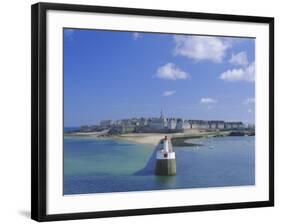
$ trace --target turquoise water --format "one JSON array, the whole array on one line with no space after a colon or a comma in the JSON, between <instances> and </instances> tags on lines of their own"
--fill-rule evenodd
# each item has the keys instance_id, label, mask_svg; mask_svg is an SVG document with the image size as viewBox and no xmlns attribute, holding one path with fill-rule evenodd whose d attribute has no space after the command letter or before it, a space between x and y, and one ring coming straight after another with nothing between
<instances>
[{"instance_id":1,"label":"turquoise water","mask_svg":"<svg viewBox=\"0 0 281 224\"><path fill-rule=\"evenodd\" d=\"M196 188L215 187L232 186L255 185L255 137L229 137L198 139L192 141L205 145L198 147L174 147L177 159L177 176L172 176L160 177L154 175L155 157L154 146L140 144L136 144L129 142L104 139L92 139L85 137L65 137L64 142L64 194L75 194L96 193L117 192L136 191L170 189L187 188Z\"/></svg>"}]
</instances>

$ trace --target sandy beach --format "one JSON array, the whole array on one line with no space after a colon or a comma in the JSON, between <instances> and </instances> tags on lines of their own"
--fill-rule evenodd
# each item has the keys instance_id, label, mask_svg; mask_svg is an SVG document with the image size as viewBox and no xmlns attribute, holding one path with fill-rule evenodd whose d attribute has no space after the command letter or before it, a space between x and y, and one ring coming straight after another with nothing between
<instances>
[{"instance_id":1,"label":"sandy beach","mask_svg":"<svg viewBox=\"0 0 281 224\"><path fill-rule=\"evenodd\" d=\"M164 138L164 134L158 133L132 133L128 134L124 134L112 137L115 139L130 141L137 143L144 144L149 144L156 145L158 144L160 140Z\"/></svg>"},{"instance_id":2,"label":"sandy beach","mask_svg":"<svg viewBox=\"0 0 281 224\"><path fill-rule=\"evenodd\" d=\"M74 136L72 137L78 136L93 137L99 137L99 136L107 134L107 131L102 131L104 132L75 132L65 133L66 136Z\"/></svg>"},{"instance_id":3,"label":"sandy beach","mask_svg":"<svg viewBox=\"0 0 281 224\"><path fill-rule=\"evenodd\" d=\"M142 144L149 144L156 145L158 144L160 140L164 138L164 136L168 136L168 138L175 139L183 139L183 141L187 140L188 139L196 138L206 136L211 136L215 134L212 132L207 132L196 130L189 130L189 131L182 133L136 133L124 134L116 136L113 137L113 138L122 140L131 141Z\"/></svg>"},{"instance_id":4,"label":"sandy beach","mask_svg":"<svg viewBox=\"0 0 281 224\"><path fill-rule=\"evenodd\" d=\"M76 137L101 138L108 138L112 139L130 141L141 144L148 144L157 145L161 139L163 139L165 135L169 138L177 140L177 141L186 142L190 139L204 137L210 137L216 135L224 135L228 133L229 132L208 132L200 130L189 130L183 133L134 133L122 134L118 135L106 136L107 132L80 132L70 133L66 135L69 136Z\"/></svg>"},{"instance_id":5,"label":"sandy beach","mask_svg":"<svg viewBox=\"0 0 281 224\"><path fill-rule=\"evenodd\" d=\"M120 140L131 141L137 143L144 144L148 144L157 145L162 138L164 138L165 134L155 133L136 133L124 134L116 135L106 136L106 133L98 132L76 132L72 133L68 133L64 135L66 136L71 137L79 137L96 138L94 139L100 138L104 138Z\"/></svg>"}]
</instances>

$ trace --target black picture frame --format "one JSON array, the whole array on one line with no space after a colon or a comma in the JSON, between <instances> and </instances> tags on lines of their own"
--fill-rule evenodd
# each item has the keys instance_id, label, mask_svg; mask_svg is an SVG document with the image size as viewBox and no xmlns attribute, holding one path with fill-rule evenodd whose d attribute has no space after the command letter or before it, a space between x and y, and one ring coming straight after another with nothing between
<instances>
[{"instance_id":1,"label":"black picture frame","mask_svg":"<svg viewBox=\"0 0 281 224\"><path fill-rule=\"evenodd\" d=\"M200 211L260 207L274 206L274 18L266 17L232 15L173 11L144 9L111 7L66 4L44 3L37 3L32 6L31 23L32 27L31 36L32 45L31 52L31 57L32 61L31 68L32 81L31 86L32 100L31 111L32 125L31 181L31 218L37 221L49 221L108 217L125 216L155 214ZM263 201L204 205L188 206L166 207L107 211L48 215L46 212L46 132L47 125L46 102L46 31L46 14L48 10L57 10L81 12L94 12L129 15L153 16L199 19L222 21L247 22L269 24L269 122L269 197L269 201Z\"/></svg>"}]
</instances>

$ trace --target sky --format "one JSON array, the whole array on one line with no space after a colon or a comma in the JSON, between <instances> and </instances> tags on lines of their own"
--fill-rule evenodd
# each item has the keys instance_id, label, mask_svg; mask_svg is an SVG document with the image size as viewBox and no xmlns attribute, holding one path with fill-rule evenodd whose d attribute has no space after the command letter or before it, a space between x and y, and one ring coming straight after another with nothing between
<instances>
[{"instance_id":1,"label":"sky","mask_svg":"<svg viewBox=\"0 0 281 224\"><path fill-rule=\"evenodd\" d=\"M255 117L255 39L251 38L187 35L182 35L155 33L76 29L64 29L64 127L71 127L98 124L100 120L109 119L113 120L136 117L159 117L162 108L166 117L178 117L188 119L238 121L254 123Z\"/></svg>"}]
</instances>

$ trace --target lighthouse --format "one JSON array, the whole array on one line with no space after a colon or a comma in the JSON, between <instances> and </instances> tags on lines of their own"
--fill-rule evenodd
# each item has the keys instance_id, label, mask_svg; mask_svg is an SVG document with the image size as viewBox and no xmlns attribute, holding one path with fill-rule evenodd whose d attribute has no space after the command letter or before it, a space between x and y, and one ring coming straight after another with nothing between
<instances>
[{"instance_id":1,"label":"lighthouse","mask_svg":"<svg viewBox=\"0 0 281 224\"><path fill-rule=\"evenodd\" d=\"M157 152L156 155L156 160L155 175L164 176L176 175L176 158L175 151L174 153L172 146L171 141L166 135L165 138L161 140L158 146Z\"/></svg>"}]
</instances>

